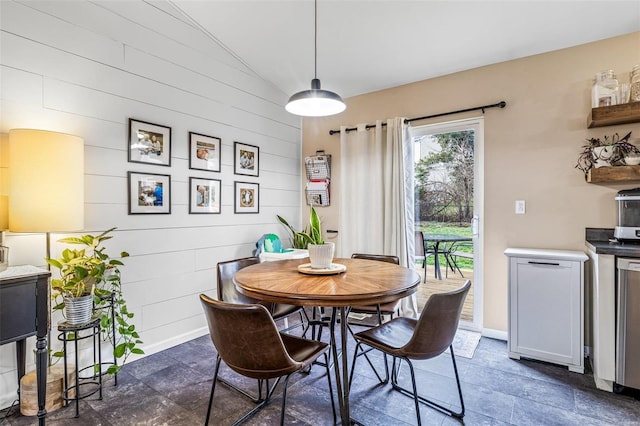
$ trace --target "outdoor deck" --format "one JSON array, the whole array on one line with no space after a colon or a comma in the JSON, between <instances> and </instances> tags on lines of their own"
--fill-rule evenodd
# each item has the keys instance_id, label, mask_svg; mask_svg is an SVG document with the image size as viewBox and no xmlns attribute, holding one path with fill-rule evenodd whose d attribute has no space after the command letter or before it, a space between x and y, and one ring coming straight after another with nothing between
<instances>
[{"instance_id":1,"label":"outdoor deck","mask_svg":"<svg viewBox=\"0 0 640 426\"><path fill-rule=\"evenodd\" d=\"M427 279L426 283L421 282L418 288L417 297L419 310L421 311L429 296L434 293L450 291L460 287L467 279L471 279L472 285L465 301L461 317L462 320L471 322L473 319L473 299L474 295L473 276L473 270L462 269L465 278L462 278L459 273L453 273L448 270L448 278L446 278L444 269L442 270L443 280L436 279L433 274L433 266L427 266ZM416 270L422 277L424 271L421 266L417 266Z\"/></svg>"}]
</instances>

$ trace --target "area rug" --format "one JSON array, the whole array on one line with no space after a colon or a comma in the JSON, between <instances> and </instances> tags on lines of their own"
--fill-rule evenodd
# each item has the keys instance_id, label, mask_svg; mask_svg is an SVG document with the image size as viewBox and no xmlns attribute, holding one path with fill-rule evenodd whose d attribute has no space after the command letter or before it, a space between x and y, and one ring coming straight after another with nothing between
<instances>
[{"instance_id":1,"label":"area rug","mask_svg":"<svg viewBox=\"0 0 640 426\"><path fill-rule=\"evenodd\" d=\"M453 344L454 350L455 355L457 356L471 359L473 356L481 337L481 333L460 329L458 329L454 338Z\"/></svg>"}]
</instances>

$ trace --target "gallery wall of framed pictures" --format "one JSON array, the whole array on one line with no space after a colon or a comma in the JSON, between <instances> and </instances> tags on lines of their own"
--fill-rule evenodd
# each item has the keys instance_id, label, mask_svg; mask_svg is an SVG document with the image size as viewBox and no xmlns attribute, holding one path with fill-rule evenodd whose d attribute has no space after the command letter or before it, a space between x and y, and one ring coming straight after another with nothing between
<instances>
[{"instance_id":1,"label":"gallery wall of framed pictures","mask_svg":"<svg viewBox=\"0 0 640 426\"><path fill-rule=\"evenodd\" d=\"M128 155L128 162L147 165L171 167L172 137L172 130L170 126L129 118ZM139 170L127 172L128 211L129 215L146 214L171 214L171 175ZM189 169L201 172L221 173L222 155L222 141L220 137L189 131L186 140L188 147ZM188 214L222 214L222 180L212 176L189 176L188 183L189 204L188 202ZM233 174L247 177L259 177L259 169L260 159L258 146L237 141L233 142ZM260 198L258 182L234 181L234 214L259 213L259 202Z\"/></svg>"}]
</instances>

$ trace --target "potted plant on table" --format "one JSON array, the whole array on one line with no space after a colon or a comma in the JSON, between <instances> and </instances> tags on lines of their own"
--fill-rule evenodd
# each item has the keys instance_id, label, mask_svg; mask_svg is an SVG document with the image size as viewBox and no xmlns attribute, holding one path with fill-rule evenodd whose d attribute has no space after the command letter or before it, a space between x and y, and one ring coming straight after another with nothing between
<instances>
[{"instance_id":1,"label":"potted plant on table","mask_svg":"<svg viewBox=\"0 0 640 426\"><path fill-rule=\"evenodd\" d=\"M322 233L321 222L313 206L311 207L309 228L303 232L299 232L300 237L306 241L310 259L311 267L315 269L326 269L330 267L333 259L335 247L334 242L325 242Z\"/></svg>"},{"instance_id":2,"label":"potted plant on table","mask_svg":"<svg viewBox=\"0 0 640 426\"><path fill-rule=\"evenodd\" d=\"M298 231L289 224L285 219L278 215L276 215L279 221L287 228L290 233L290 239L292 248L297 249L307 249L308 245L308 241L304 238L303 234L308 234L308 228L304 229L302 232Z\"/></svg>"},{"instance_id":3,"label":"potted plant on table","mask_svg":"<svg viewBox=\"0 0 640 426\"><path fill-rule=\"evenodd\" d=\"M112 342L115 359L123 358L123 364L130 354L144 354L138 345L142 343L134 325L129 323L134 314L129 312L122 291L119 266L125 265L119 260L111 258L105 251L101 243L112 238L109 234L117 228L112 228L96 236L87 234L81 237L62 238L59 242L76 245L84 245L84 249L65 249L62 253L62 257L57 259L47 258L46 262L60 271L60 278L51 279L53 304L53 310L65 309L65 317L70 324L79 325L90 321L93 315L99 315L104 339ZM85 304L84 317L80 318L67 307L79 296ZM108 368L107 373L112 374L120 371L120 366L114 364ZM115 322L119 337L116 342L110 332ZM129 253L122 251L119 257L128 257ZM111 304L113 308L113 319L109 308ZM53 356L63 356L60 351Z\"/></svg>"}]
</instances>

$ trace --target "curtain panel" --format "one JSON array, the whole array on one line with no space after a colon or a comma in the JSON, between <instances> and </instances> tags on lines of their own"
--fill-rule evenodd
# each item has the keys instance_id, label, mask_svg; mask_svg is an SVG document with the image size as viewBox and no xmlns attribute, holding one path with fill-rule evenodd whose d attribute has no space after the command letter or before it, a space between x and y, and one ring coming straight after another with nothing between
<instances>
[{"instance_id":1,"label":"curtain panel","mask_svg":"<svg viewBox=\"0 0 640 426\"><path fill-rule=\"evenodd\" d=\"M348 257L355 253L386 254L398 256L402 266L414 267L415 263L414 255L413 146L409 128L404 122L404 118L398 117L386 120L386 127L382 127L382 120L377 120L375 128L366 130L366 124L358 124L356 132L346 132L347 125L341 127L340 149L341 155L341 182L339 218L340 226L340 243L337 254L342 257ZM401 314L410 317L417 317L416 295L403 299Z\"/></svg>"}]
</instances>

